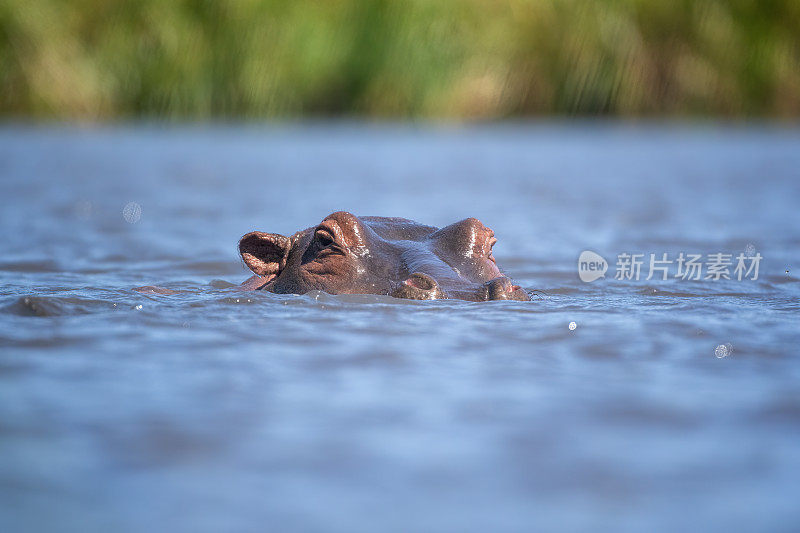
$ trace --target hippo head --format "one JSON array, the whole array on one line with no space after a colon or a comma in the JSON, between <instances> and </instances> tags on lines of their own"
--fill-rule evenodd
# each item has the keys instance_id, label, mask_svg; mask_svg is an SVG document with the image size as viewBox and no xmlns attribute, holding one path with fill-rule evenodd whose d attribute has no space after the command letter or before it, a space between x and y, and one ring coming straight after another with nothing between
<instances>
[{"instance_id":1,"label":"hippo head","mask_svg":"<svg viewBox=\"0 0 800 533\"><path fill-rule=\"evenodd\" d=\"M239 250L244 263L257 275L244 283L246 288L267 290L272 292L302 294L312 290L319 290L333 294L381 294L410 299L436 299L453 298L476 301L504 299L529 300L528 294L501 273L492 254L492 247L496 241L493 231L474 218L469 218L440 229L400 218L358 217L347 212L337 212L328 216L317 226L303 230L289 237L256 231L244 235L239 242Z\"/></svg>"}]
</instances>

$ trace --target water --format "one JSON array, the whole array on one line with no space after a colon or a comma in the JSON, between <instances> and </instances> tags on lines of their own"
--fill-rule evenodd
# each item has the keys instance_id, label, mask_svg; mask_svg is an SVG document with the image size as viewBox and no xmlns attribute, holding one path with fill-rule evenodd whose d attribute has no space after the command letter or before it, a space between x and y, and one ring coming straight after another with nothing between
<instances>
[{"instance_id":1,"label":"water","mask_svg":"<svg viewBox=\"0 0 800 533\"><path fill-rule=\"evenodd\" d=\"M0 133L0 426L0 528L4 531L217 531L221 530L440 531L614 530L619 531L791 531L800 526L800 365L798 361L800 294L800 130L775 127L598 124L456 127L339 124L330 126L34 127L7 124ZM498 264L521 286L537 291L532 302L399 301L386 297L240 293L234 287L249 276L235 253L239 236L254 229L289 234L341 209L364 215L400 216L439 226L474 215L496 231ZM680 280L642 279L614 280L618 253L677 253L761 253L758 280ZM583 250L595 251L611 263L605 278L586 284L577 277L577 258ZM141 295L130 288L153 283L181 291L173 296Z\"/></svg>"}]
</instances>

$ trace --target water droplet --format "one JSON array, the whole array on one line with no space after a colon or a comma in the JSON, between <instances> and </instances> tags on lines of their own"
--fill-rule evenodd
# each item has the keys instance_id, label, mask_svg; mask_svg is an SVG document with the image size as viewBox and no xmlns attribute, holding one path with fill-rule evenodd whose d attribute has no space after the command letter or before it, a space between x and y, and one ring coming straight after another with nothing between
<instances>
[{"instance_id":1,"label":"water droplet","mask_svg":"<svg viewBox=\"0 0 800 533\"><path fill-rule=\"evenodd\" d=\"M577 324L575 321L571 321L568 326L569 330L573 331L577 328Z\"/></svg>"},{"instance_id":2,"label":"water droplet","mask_svg":"<svg viewBox=\"0 0 800 533\"><path fill-rule=\"evenodd\" d=\"M722 358L726 357L730 355L732 351L732 346L729 342L725 344L721 344L715 347L714 353L717 358Z\"/></svg>"},{"instance_id":3,"label":"water droplet","mask_svg":"<svg viewBox=\"0 0 800 533\"><path fill-rule=\"evenodd\" d=\"M123 217L128 223L133 224L137 223L140 219L142 214L142 209L140 205L136 202L128 202L123 209Z\"/></svg>"},{"instance_id":4,"label":"water droplet","mask_svg":"<svg viewBox=\"0 0 800 533\"><path fill-rule=\"evenodd\" d=\"M132 307L133 310L140 310L144 307L143 306L142 304L138 304Z\"/></svg>"}]
</instances>

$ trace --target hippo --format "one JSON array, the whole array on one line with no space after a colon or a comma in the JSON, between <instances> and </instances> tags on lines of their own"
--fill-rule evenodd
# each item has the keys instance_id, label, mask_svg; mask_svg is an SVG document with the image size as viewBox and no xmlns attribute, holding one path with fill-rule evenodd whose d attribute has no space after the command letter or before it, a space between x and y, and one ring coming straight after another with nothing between
<instances>
[{"instance_id":1,"label":"hippo","mask_svg":"<svg viewBox=\"0 0 800 533\"><path fill-rule=\"evenodd\" d=\"M501 273L492 254L492 247L497 241L493 231L474 218L468 218L440 229L402 218L367 216L356 216L344 210L328 215L317 225L298 232L291 236L255 231L245 234L239 241L239 250L242 260L255 275L242 284L242 289L297 294L317 290L332 294L376 294L416 300L455 299L474 301L499 300L530 300L529 294Z\"/></svg>"}]
</instances>

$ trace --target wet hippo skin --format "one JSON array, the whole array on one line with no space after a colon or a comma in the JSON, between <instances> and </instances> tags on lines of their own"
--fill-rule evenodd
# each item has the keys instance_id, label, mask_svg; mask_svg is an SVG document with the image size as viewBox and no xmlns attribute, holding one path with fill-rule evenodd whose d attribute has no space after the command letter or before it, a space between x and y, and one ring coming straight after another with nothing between
<instances>
[{"instance_id":1,"label":"wet hippo skin","mask_svg":"<svg viewBox=\"0 0 800 533\"><path fill-rule=\"evenodd\" d=\"M301 294L316 289L332 294L379 294L410 299L442 299L451 298L476 301L493 300L529 300L528 293L501 273L492 254L492 247L497 240L493 231L474 218L469 218L440 229L400 218L374 217L360 217L342 211L331 214L315 226L296 233L290 237L257 231L244 235L239 242L239 250L244 263L256 274L241 285L246 289Z\"/></svg>"}]
</instances>

